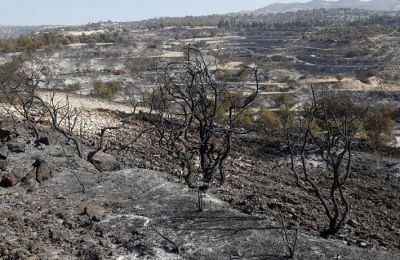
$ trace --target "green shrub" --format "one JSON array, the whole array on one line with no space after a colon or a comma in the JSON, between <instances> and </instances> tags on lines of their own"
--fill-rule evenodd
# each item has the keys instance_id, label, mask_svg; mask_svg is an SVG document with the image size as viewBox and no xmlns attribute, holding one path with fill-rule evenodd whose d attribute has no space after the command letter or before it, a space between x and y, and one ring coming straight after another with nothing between
<instances>
[{"instance_id":1,"label":"green shrub","mask_svg":"<svg viewBox=\"0 0 400 260\"><path fill-rule=\"evenodd\" d=\"M275 95L274 94L273 98L272 98L275 103L277 108L278 108L284 105L288 105L289 103L289 98L288 94L284 93L281 94Z\"/></svg>"},{"instance_id":2,"label":"green shrub","mask_svg":"<svg viewBox=\"0 0 400 260\"><path fill-rule=\"evenodd\" d=\"M274 112L266 108L262 108L259 115L259 121L261 125L271 130L276 130L280 128L280 120L277 114Z\"/></svg>"},{"instance_id":3,"label":"green shrub","mask_svg":"<svg viewBox=\"0 0 400 260\"><path fill-rule=\"evenodd\" d=\"M115 98L122 90L121 84L118 82L103 82L99 81L95 83L94 89L96 94L102 98L110 100L114 100Z\"/></svg>"},{"instance_id":4,"label":"green shrub","mask_svg":"<svg viewBox=\"0 0 400 260\"><path fill-rule=\"evenodd\" d=\"M380 72L380 69L378 68L370 68L367 72L367 77L373 77L377 76Z\"/></svg>"},{"instance_id":5,"label":"green shrub","mask_svg":"<svg viewBox=\"0 0 400 260\"><path fill-rule=\"evenodd\" d=\"M335 77L338 81L342 81L344 78L344 76L342 75L336 75Z\"/></svg>"},{"instance_id":6,"label":"green shrub","mask_svg":"<svg viewBox=\"0 0 400 260\"><path fill-rule=\"evenodd\" d=\"M358 73L355 75L356 79L357 79L363 83L366 84L371 84L371 82L369 78L368 79L367 75L364 75L360 73Z\"/></svg>"},{"instance_id":7,"label":"green shrub","mask_svg":"<svg viewBox=\"0 0 400 260\"><path fill-rule=\"evenodd\" d=\"M346 57L349 58L360 57L365 56L369 54L369 50L361 48L353 48L353 49L348 52L347 51Z\"/></svg>"},{"instance_id":8,"label":"green shrub","mask_svg":"<svg viewBox=\"0 0 400 260\"><path fill-rule=\"evenodd\" d=\"M379 146L386 145L393 141L395 138L395 134L396 128L395 126L396 110L393 106L385 105L373 109L369 111L368 116L364 119L363 126L364 131L366 136L369 143L375 146Z\"/></svg>"},{"instance_id":9,"label":"green shrub","mask_svg":"<svg viewBox=\"0 0 400 260\"><path fill-rule=\"evenodd\" d=\"M254 123L254 116L250 109L246 109L237 117L237 121L239 125L246 128L251 127Z\"/></svg>"},{"instance_id":10,"label":"green shrub","mask_svg":"<svg viewBox=\"0 0 400 260\"><path fill-rule=\"evenodd\" d=\"M233 76L232 72L228 70L222 70L224 71L220 71L217 76L219 80L226 82L232 80Z\"/></svg>"}]
</instances>

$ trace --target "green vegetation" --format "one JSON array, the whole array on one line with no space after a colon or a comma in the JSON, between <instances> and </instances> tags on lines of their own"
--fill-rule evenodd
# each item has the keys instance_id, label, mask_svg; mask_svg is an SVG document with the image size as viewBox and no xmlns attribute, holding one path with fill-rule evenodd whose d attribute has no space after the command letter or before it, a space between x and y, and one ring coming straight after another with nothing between
<instances>
[{"instance_id":1,"label":"green vegetation","mask_svg":"<svg viewBox=\"0 0 400 260\"><path fill-rule=\"evenodd\" d=\"M338 81L342 81L344 78L344 76L342 75L336 75L335 77Z\"/></svg>"},{"instance_id":2,"label":"green vegetation","mask_svg":"<svg viewBox=\"0 0 400 260\"><path fill-rule=\"evenodd\" d=\"M74 43L84 43L88 44L101 43L122 43L126 40L120 32L111 32L98 34L88 35L82 34L78 36L73 36L69 35L65 36L63 34L55 32L44 32L34 35L22 35L18 37L14 38L0 39L0 53L21 52L31 52L40 49L57 49L62 48L62 46L68 45Z\"/></svg>"},{"instance_id":3,"label":"green vegetation","mask_svg":"<svg viewBox=\"0 0 400 260\"><path fill-rule=\"evenodd\" d=\"M361 57L370 54L370 51L368 49L356 47L356 48L351 49L346 55L347 58Z\"/></svg>"},{"instance_id":4,"label":"green vegetation","mask_svg":"<svg viewBox=\"0 0 400 260\"><path fill-rule=\"evenodd\" d=\"M245 109L239 116L238 114L237 121L239 126L246 128L250 128L253 126L254 122L254 115L250 109Z\"/></svg>"},{"instance_id":5,"label":"green vegetation","mask_svg":"<svg viewBox=\"0 0 400 260\"><path fill-rule=\"evenodd\" d=\"M273 98L272 98L275 103L277 108L280 108L281 106L288 105L289 103L289 98L288 94L284 93L281 93L281 94L273 96Z\"/></svg>"},{"instance_id":6,"label":"green vegetation","mask_svg":"<svg viewBox=\"0 0 400 260\"><path fill-rule=\"evenodd\" d=\"M393 106L387 105L382 105L384 106L377 107L370 110L368 114L363 123L363 127L366 136L369 143L375 147L386 145L393 141L395 137L395 122L397 111Z\"/></svg>"},{"instance_id":7,"label":"green vegetation","mask_svg":"<svg viewBox=\"0 0 400 260\"><path fill-rule=\"evenodd\" d=\"M102 98L110 100L114 100L116 97L122 90L121 84L118 82L103 82L99 81L95 83L94 90L96 94L97 95Z\"/></svg>"},{"instance_id":8,"label":"green vegetation","mask_svg":"<svg viewBox=\"0 0 400 260\"><path fill-rule=\"evenodd\" d=\"M270 130L276 130L280 128L280 120L277 114L277 113L274 112L266 108L262 108L259 115L259 122L262 126L267 128Z\"/></svg>"}]
</instances>

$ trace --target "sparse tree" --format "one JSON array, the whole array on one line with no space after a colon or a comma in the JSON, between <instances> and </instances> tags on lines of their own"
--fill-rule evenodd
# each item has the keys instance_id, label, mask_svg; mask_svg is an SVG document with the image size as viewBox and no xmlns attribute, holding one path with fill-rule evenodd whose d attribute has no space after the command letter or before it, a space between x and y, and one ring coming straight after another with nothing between
<instances>
[{"instance_id":1,"label":"sparse tree","mask_svg":"<svg viewBox=\"0 0 400 260\"><path fill-rule=\"evenodd\" d=\"M386 145L391 142L395 139L395 133L396 127L395 125L396 111L394 107L387 105L383 105L370 109L368 115L365 119L363 123L364 130L370 144L371 144L376 148L381 146Z\"/></svg>"},{"instance_id":2,"label":"sparse tree","mask_svg":"<svg viewBox=\"0 0 400 260\"><path fill-rule=\"evenodd\" d=\"M149 114L149 120L154 127L154 141L174 159L179 162L185 181L190 188L198 189L199 195L199 210L202 210L202 194L207 191L217 172L221 186L224 182L226 177L224 164L231 150L233 136L241 133L238 124L238 120L242 114L246 112L252 104L258 93L258 87L257 68L253 67L243 68L242 73L243 77L255 76L256 88L250 95L237 98L237 95L231 95L227 85L216 80L215 75L218 70L218 59L205 57L199 50L189 47L186 53L186 58L183 62L168 64L160 75L160 79L152 95L151 102L152 110ZM222 104L226 109L222 114L220 110Z\"/></svg>"},{"instance_id":3,"label":"sparse tree","mask_svg":"<svg viewBox=\"0 0 400 260\"><path fill-rule=\"evenodd\" d=\"M79 157L82 158L84 157L81 146L81 142L75 136L73 132L79 119L81 115L81 111L73 108L70 103L68 94L64 99L60 100L56 99L56 90L54 86L49 101L46 101L41 97L37 95L35 97L46 110L47 114L50 118L50 123L52 128L64 136L68 141L72 141L74 143L76 151Z\"/></svg>"},{"instance_id":4,"label":"sparse tree","mask_svg":"<svg viewBox=\"0 0 400 260\"><path fill-rule=\"evenodd\" d=\"M35 98L36 94L40 87L42 87L48 84L47 75L48 72L46 66L39 62L26 58L18 57L13 61L5 64L0 67L0 88L3 101L9 104L12 109L10 109L5 106L4 107L13 118L16 115L23 118L28 126L33 132L33 136L37 141L39 138L39 132L37 126L38 122L44 117L44 108L39 104Z\"/></svg>"},{"instance_id":5,"label":"sparse tree","mask_svg":"<svg viewBox=\"0 0 400 260\"><path fill-rule=\"evenodd\" d=\"M288 153L290 157L290 170L296 178L296 183L300 188L300 180L298 172L296 167L295 158L299 141L302 135L298 128L299 126L299 115L290 107L286 105L282 105L276 114L279 119L281 129L282 129Z\"/></svg>"},{"instance_id":6,"label":"sparse tree","mask_svg":"<svg viewBox=\"0 0 400 260\"><path fill-rule=\"evenodd\" d=\"M321 233L321 237L328 237L335 234L343 227L350 209L350 204L344 190L344 187L349 179L352 160L352 144L366 113L366 109L356 105L353 102L349 97L339 96L327 96L323 94L318 99L313 90L313 97L311 102L305 106L300 122L300 132L301 134L299 151L303 174L303 178L313 191L321 204L329 221L328 226ZM313 159L316 154L326 166L326 171L319 172L309 168L307 161Z\"/></svg>"},{"instance_id":7,"label":"sparse tree","mask_svg":"<svg viewBox=\"0 0 400 260\"><path fill-rule=\"evenodd\" d=\"M282 215L280 220L281 224L281 236L286 248L288 252L288 257L290 258L294 258L297 246L299 235L299 233L298 228L293 225L286 225L283 217Z\"/></svg>"},{"instance_id":8,"label":"sparse tree","mask_svg":"<svg viewBox=\"0 0 400 260\"><path fill-rule=\"evenodd\" d=\"M37 126L38 122L46 117L50 117L50 123L53 128L70 140L74 142L79 157L83 157L80 143L71 131L76 125L80 112L71 106L67 95L64 100L60 100L56 99L56 90L58 85L58 81L54 76L53 70L48 66L37 60L31 58L29 59L19 59L2 67L0 87L8 102L21 118L22 117L33 131L34 136L38 141L39 137L39 131ZM46 102L39 94L39 88L51 89L50 98Z\"/></svg>"}]
</instances>

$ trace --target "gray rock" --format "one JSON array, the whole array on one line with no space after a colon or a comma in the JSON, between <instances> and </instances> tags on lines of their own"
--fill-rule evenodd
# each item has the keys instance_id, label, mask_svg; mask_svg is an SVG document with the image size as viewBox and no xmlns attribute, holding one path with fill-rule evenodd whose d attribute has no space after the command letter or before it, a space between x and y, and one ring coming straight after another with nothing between
<instances>
[{"instance_id":1,"label":"gray rock","mask_svg":"<svg viewBox=\"0 0 400 260\"><path fill-rule=\"evenodd\" d=\"M347 222L347 224L355 228L359 226L359 224L356 220L352 219L349 219Z\"/></svg>"},{"instance_id":2,"label":"gray rock","mask_svg":"<svg viewBox=\"0 0 400 260\"><path fill-rule=\"evenodd\" d=\"M10 142L12 143L8 143L8 149L12 152L17 153L21 153L25 152L25 143L19 142Z\"/></svg>"},{"instance_id":3,"label":"gray rock","mask_svg":"<svg viewBox=\"0 0 400 260\"><path fill-rule=\"evenodd\" d=\"M2 146L1 148L0 146L0 160L6 160L8 157L8 152L9 152L7 147L6 146Z\"/></svg>"},{"instance_id":4,"label":"gray rock","mask_svg":"<svg viewBox=\"0 0 400 260\"><path fill-rule=\"evenodd\" d=\"M8 164L8 160L0 160L0 170L5 171L7 170Z\"/></svg>"},{"instance_id":5,"label":"gray rock","mask_svg":"<svg viewBox=\"0 0 400 260\"><path fill-rule=\"evenodd\" d=\"M32 192L35 191L39 188L39 184L36 180L36 173L33 171L32 171L26 175L21 181L21 185L25 188L26 188L28 192Z\"/></svg>"},{"instance_id":6,"label":"gray rock","mask_svg":"<svg viewBox=\"0 0 400 260\"><path fill-rule=\"evenodd\" d=\"M106 215L106 209L102 206L97 204L91 203L83 203L78 206L79 212L80 214L85 215L86 215L94 221L101 221Z\"/></svg>"},{"instance_id":7,"label":"gray rock","mask_svg":"<svg viewBox=\"0 0 400 260\"><path fill-rule=\"evenodd\" d=\"M35 161L33 165L35 167L36 171L36 179L39 183L43 183L45 181L50 179L53 175L54 167L52 164L40 159L39 159Z\"/></svg>"},{"instance_id":8,"label":"gray rock","mask_svg":"<svg viewBox=\"0 0 400 260\"><path fill-rule=\"evenodd\" d=\"M50 142L48 137L46 136L44 137L40 137L38 141L39 144L43 144L47 146L50 145Z\"/></svg>"},{"instance_id":9,"label":"gray rock","mask_svg":"<svg viewBox=\"0 0 400 260\"><path fill-rule=\"evenodd\" d=\"M151 162L147 161L145 161L144 166L145 169L151 169Z\"/></svg>"},{"instance_id":10,"label":"gray rock","mask_svg":"<svg viewBox=\"0 0 400 260\"><path fill-rule=\"evenodd\" d=\"M14 168L12 171L4 175L1 181L0 182L0 186L3 187L7 188L12 187L19 183L25 175L25 173L23 169L19 168Z\"/></svg>"},{"instance_id":11,"label":"gray rock","mask_svg":"<svg viewBox=\"0 0 400 260\"><path fill-rule=\"evenodd\" d=\"M91 163L95 166L95 168L101 172L112 171L120 170L120 165L119 163L112 155L101 152L99 152L91 159Z\"/></svg>"},{"instance_id":12,"label":"gray rock","mask_svg":"<svg viewBox=\"0 0 400 260\"><path fill-rule=\"evenodd\" d=\"M8 140L10 137L12 133L8 130L2 129L0 129L0 139L4 139Z\"/></svg>"}]
</instances>

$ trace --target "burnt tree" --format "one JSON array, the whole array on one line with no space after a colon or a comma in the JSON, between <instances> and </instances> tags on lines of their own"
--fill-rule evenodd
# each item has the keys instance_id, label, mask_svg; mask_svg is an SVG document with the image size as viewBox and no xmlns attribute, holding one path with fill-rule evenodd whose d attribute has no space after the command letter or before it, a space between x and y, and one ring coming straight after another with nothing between
<instances>
[{"instance_id":1,"label":"burnt tree","mask_svg":"<svg viewBox=\"0 0 400 260\"><path fill-rule=\"evenodd\" d=\"M346 195L344 188L349 178L352 160L352 145L366 111L362 106L356 105L349 97L339 96L326 96L324 93L318 98L313 90L313 97L311 102L305 106L300 124L300 131L302 135L300 139L300 145L299 152L303 175L304 180L311 188L321 204L325 214L329 221L327 226L321 233L321 237L328 237L337 233L344 225L350 209L350 204ZM307 162L317 157L325 166L325 171L320 171L310 168Z\"/></svg>"},{"instance_id":2,"label":"burnt tree","mask_svg":"<svg viewBox=\"0 0 400 260\"><path fill-rule=\"evenodd\" d=\"M219 73L218 66L219 62L217 58L206 57L197 49L189 47L186 52L186 59L181 62L168 64L159 75L159 81L150 98L151 107L149 115L149 120L154 127L153 140L161 149L165 151L180 164L185 181L190 188L198 189L199 195L199 210L202 210L202 198L201 193L205 193L218 173L220 186L224 183L226 177L224 163L230 153L234 136L242 133L237 120L244 112L250 108L258 93L257 67L244 67L239 74L242 84L232 89L226 84L216 80L216 73ZM235 94L243 91L245 81L253 77L257 85L248 96Z\"/></svg>"}]
</instances>

